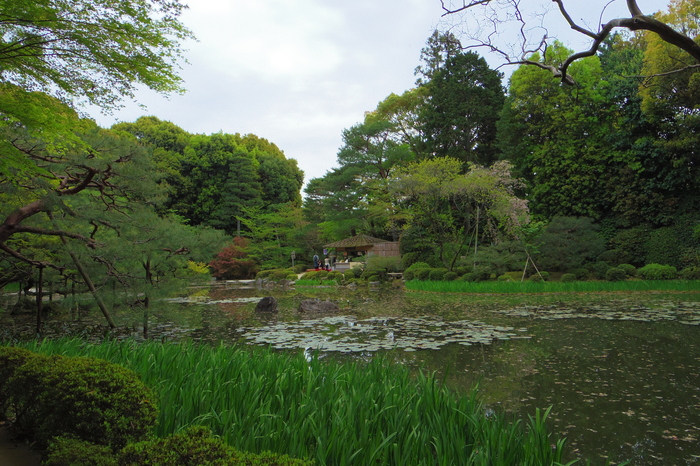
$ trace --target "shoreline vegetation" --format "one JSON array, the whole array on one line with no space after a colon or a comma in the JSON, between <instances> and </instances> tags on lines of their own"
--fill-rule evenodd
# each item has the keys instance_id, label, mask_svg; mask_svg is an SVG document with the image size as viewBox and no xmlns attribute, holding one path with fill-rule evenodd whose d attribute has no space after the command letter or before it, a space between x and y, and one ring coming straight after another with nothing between
<instances>
[{"instance_id":1,"label":"shoreline vegetation","mask_svg":"<svg viewBox=\"0 0 700 466\"><path fill-rule=\"evenodd\" d=\"M269 451L315 460L317 465L386 464L480 464L557 465L563 462L565 440L556 438L546 427L549 409L538 409L525 420L511 420L505 415L487 412L479 401L476 390L468 394L452 391L433 373L410 374L409 369L380 358L343 364L302 353L279 353L267 348L186 344L135 343L110 341L95 345L75 338L22 343L24 348L41 353L93 357L116 363L134 371L158 396L160 408L155 436L164 437L197 425L205 426L237 450L254 452Z\"/></svg>"},{"instance_id":2,"label":"shoreline vegetation","mask_svg":"<svg viewBox=\"0 0 700 466\"><path fill-rule=\"evenodd\" d=\"M470 282L458 281L429 281L411 280L404 283L407 290L418 291L458 293L491 293L495 294L528 293L584 293L607 292L648 292L655 291L672 292L700 292L700 281L694 280L635 280L611 282L607 281L542 282L526 281L522 282L506 281Z\"/></svg>"}]
</instances>

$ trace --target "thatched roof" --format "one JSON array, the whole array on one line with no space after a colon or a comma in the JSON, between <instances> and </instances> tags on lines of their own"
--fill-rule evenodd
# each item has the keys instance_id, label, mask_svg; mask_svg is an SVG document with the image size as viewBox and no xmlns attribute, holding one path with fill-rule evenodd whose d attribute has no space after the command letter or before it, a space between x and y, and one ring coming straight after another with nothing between
<instances>
[{"instance_id":1,"label":"thatched roof","mask_svg":"<svg viewBox=\"0 0 700 466\"><path fill-rule=\"evenodd\" d=\"M385 240L365 235L358 235L356 236L350 237L336 242L325 245L324 247L329 248L348 248L370 246L375 245L373 244L388 242Z\"/></svg>"}]
</instances>

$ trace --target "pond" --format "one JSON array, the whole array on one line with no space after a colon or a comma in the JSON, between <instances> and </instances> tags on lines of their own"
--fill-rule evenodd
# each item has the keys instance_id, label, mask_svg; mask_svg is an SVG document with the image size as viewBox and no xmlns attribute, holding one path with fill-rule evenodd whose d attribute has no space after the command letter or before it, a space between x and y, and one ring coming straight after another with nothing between
<instances>
[{"instance_id":1,"label":"pond","mask_svg":"<svg viewBox=\"0 0 700 466\"><path fill-rule=\"evenodd\" d=\"M632 465L700 464L700 293L469 295L406 292L399 288L365 291L334 289L254 290L221 288L161 306L149 316L149 337L169 340L188 338L208 342L239 342L277 347L282 351L305 351L329 358L371 358L381 353L413 368L439 373L454 389L469 390L477 384L486 409L504 411L524 419L538 408L552 407L550 419L551 430L567 438L568 459L582 458L596 464L629 460ZM300 301L309 298L332 299L342 309L331 315L309 315L296 312ZM253 308L261 296L275 296L280 304L280 313L270 316L256 315ZM47 329L81 325L89 332L92 315L84 315L71 323L55 318L46 323ZM125 312L115 318L138 338L141 317ZM16 331L21 324L18 319L13 321ZM10 317L3 316L4 329Z\"/></svg>"}]
</instances>

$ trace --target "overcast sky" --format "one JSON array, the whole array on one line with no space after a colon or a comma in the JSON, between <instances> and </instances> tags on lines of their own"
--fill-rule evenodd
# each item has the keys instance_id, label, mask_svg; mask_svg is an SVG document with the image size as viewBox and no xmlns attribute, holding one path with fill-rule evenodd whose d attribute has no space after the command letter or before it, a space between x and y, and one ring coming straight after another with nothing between
<instances>
[{"instance_id":1,"label":"overcast sky","mask_svg":"<svg viewBox=\"0 0 700 466\"><path fill-rule=\"evenodd\" d=\"M146 110L133 103L111 116L92 114L100 125L108 127L116 121L133 121L144 115L153 115L172 122L191 133L251 133L275 143L290 158L296 159L307 180L322 176L336 165L336 154L342 143L341 131L363 120L364 112L375 109L377 104L391 93L401 94L415 85L414 69L419 63L420 50L434 29L440 25L442 10L438 0L189 0L190 7L180 20L196 35L198 42L186 43L188 63L181 70L188 93L167 98L148 92L138 93L138 102L147 106ZM580 9L571 15L577 20L584 17L595 25L604 1L591 0L582 3L577 0L570 3ZM664 7L659 0L643 0L638 3L647 14ZM617 13L624 15L624 1L617 0ZM561 34L566 34L567 28L562 26ZM551 8L552 1L543 3Z\"/></svg>"}]
</instances>

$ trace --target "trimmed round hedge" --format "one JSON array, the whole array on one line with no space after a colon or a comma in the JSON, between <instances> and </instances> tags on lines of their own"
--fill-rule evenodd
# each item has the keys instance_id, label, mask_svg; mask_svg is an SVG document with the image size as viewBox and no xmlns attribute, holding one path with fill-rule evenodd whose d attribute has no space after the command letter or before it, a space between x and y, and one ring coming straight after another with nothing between
<instances>
[{"instance_id":1,"label":"trimmed round hedge","mask_svg":"<svg viewBox=\"0 0 700 466\"><path fill-rule=\"evenodd\" d=\"M135 373L119 365L93 358L42 355L10 347L0 347L0 373L12 375L2 384L2 394L5 399L3 408L12 410L16 425L37 441L40 447L46 447L52 438L62 435L81 439L94 444L108 446L115 451L124 447L127 443L142 440L152 432L157 416L157 404L154 393L140 381ZM21 358L23 363L17 364Z\"/></svg>"}]
</instances>

